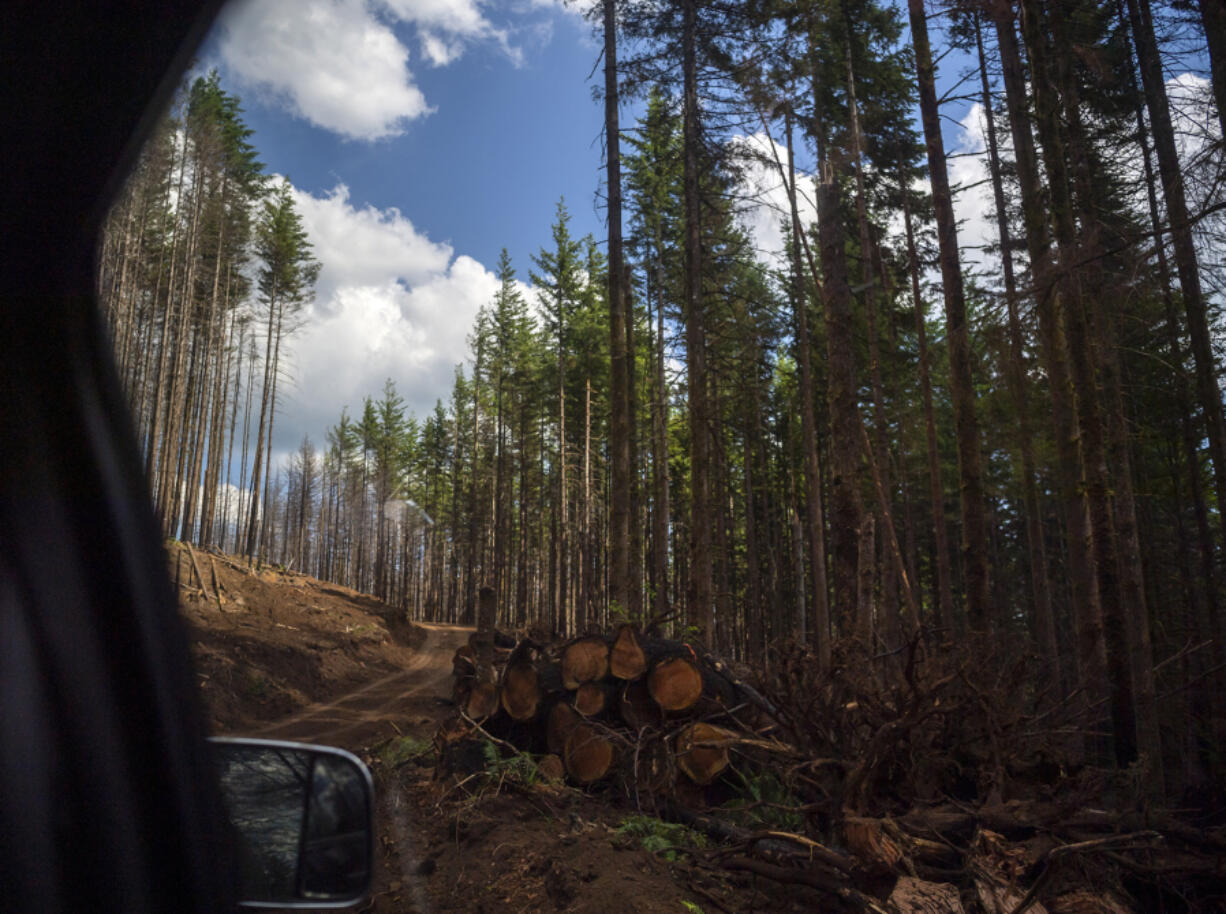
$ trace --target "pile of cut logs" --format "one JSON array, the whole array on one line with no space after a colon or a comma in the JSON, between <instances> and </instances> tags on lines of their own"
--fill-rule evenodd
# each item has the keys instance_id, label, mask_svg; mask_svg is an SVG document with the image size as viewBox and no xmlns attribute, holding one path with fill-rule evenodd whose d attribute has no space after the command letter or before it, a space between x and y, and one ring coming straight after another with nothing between
<instances>
[{"instance_id":1,"label":"pile of cut logs","mask_svg":"<svg viewBox=\"0 0 1226 914\"><path fill-rule=\"evenodd\" d=\"M1218 911L1226 878L1226 828L1197 828L1158 808L1106 810L1107 787L1124 797L1132 772L1045 773L1024 763L1028 744L1008 742L1009 702L994 690L984 701L989 675L973 675L988 659L953 647L921 649L917 639L899 664L852 644L836 645L836 662L828 672L802 647L781 650L774 679L762 682L765 698L696 645L646 637L626 624L608 634L583 636L560 645L486 632L458 650L454 658L456 716L436 734L439 774L467 776L490 768L491 754L532 757L540 776L592 787L705 834L721 846L710 858L743 884L780 886L780 897L817 909L902 914L1136 914L1148 910ZM762 787L768 776L788 789L778 802L731 803L754 776ZM946 770L961 781L940 781ZM766 813L789 813L777 823ZM995 752L978 752L985 739Z\"/></svg>"},{"instance_id":2,"label":"pile of cut logs","mask_svg":"<svg viewBox=\"0 0 1226 914\"><path fill-rule=\"evenodd\" d=\"M456 651L453 661L454 698L459 714L439 731L440 764L445 770L465 772L481 764L477 746L489 737L536 756L540 771L587 785L619 777L636 791L671 792L680 773L691 785L708 786L728 767L730 748L757 742L755 731L765 699L730 674L723 664L687 643L643 636L636 627L624 623L608 635L590 634L557 646L495 634L491 668L482 669L478 635Z\"/></svg>"}]
</instances>

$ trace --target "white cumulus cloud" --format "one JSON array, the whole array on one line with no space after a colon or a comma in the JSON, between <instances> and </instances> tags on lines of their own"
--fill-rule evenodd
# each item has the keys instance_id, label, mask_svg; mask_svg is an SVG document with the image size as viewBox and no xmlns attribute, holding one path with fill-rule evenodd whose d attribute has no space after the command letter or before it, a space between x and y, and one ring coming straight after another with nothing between
<instances>
[{"instance_id":1,"label":"white cumulus cloud","mask_svg":"<svg viewBox=\"0 0 1226 914\"><path fill-rule=\"evenodd\" d=\"M373 140L401 132L403 123L430 112L424 94L417 88L408 69L409 54L390 26L378 20L364 0L244 0L228 9L219 22L219 50L226 69L242 83L273 94L297 116L351 139Z\"/></svg>"},{"instance_id":2,"label":"white cumulus cloud","mask_svg":"<svg viewBox=\"0 0 1226 914\"><path fill-rule=\"evenodd\" d=\"M999 244L999 232L996 220L994 199L987 159L987 124L983 105L977 102L970 106L960 121L955 143L946 152L957 156L948 160L948 177L954 193L953 204L958 227L958 239L963 266L999 273L999 255L984 252L985 246ZM1011 146L1008 142L1007 126L997 120L996 135L1002 156L1011 155Z\"/></svg>"},{"instance_id":3,"label":"white cumulus cloud","mask_svg":"<svg viewBox=\"0 0 1226 914\"><path fill-rule=\"evenodd\" d=\"M409 410L423 417L440 397L446 402L451 390L455 366L468 358L467 339L479 307L491 301L499 284L494 274L468 255L456 256L450 246L432 242L397 210L353 205L343 184L320 197L297 189L294 198L322 266L315 303L302 316L301 327L287 343L289 379L278 411L276 451L291 451L306 433L321 447L325 430L336 422L344 406L359 415L364 397L380 395L385 379L391 378Z\"/></svg>"},{"instance_id":4,"label":"white cumulus cloud","mask_svg":"<svg viewBox=\"0 0 1226 914\"><path fill-rule=\"evenodd\" d=\"M378 285L392 278L414 286L446 271L453 255L450 246L432 241L395 207L379 209L371 205L357 206L350 201L348 186L341 184L318 196L296 190L295 203L307 226L317 259L324 265L317 290L318 300L327 300L337 288Z\"/></svg>"},{"instance_id":5,"label":"white cumulus cloud","mask_svg":"<svg viewBox=\"0 0 1226 914\"><path fill-rule=\"evenodd\" d=\"M760 132L736 139L746 153L756 157L745 168L742 178L742 194L752 202L740 212L741 224L750 234L762 260L772 266L781 266L787 262L788 253L785 249L785 226L791 219L788 193L778 167L787 167L787 149L776 140ZM798 215L803 228L811 225L817 221L813 193L813 176L797 169L796 175Z\"/></svg>"},{"instance_id":6,"label":"white cumulus cloud","mask_svg":"<svg viewBox=\"0 0 1226 914\"><path fill-rule=\"evenodd\" d=\"M374 140L402 133L406 123L429 113L432 109L410 71L411 55L396 26L410 28L417 36L420 59L434 66L444 66L458 59L472 42L493 41L518 65L523 53L511 44L507 31L493 26L475 0L241 0L226 7L218 25L220 57L229 74L245 85L266 92L298 117L352 140Z\"/></svg>"}]
</instances>

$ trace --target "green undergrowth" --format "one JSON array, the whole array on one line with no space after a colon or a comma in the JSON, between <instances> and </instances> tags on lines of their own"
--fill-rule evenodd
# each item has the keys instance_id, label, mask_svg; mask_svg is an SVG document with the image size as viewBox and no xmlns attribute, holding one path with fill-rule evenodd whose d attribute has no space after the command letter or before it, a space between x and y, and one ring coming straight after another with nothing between
<instances>
[{"instance_id":1,"label":"green undergrowth","mask_svg":"<svg viewBox=\"0 0 1226 914\"><path fill-rule=\"evenodd\" d=\"M528 754L518 753L504 757L492 742L486 741L483 746L486 762L486 773L491 781L500 785L507 782L515 783L524 786L531 786L541 779L536 762Z\"/></svg>"},{"instance_id":2,"label":"green undergrowth","mask_svg":"<svg viewBox=\"0 0 1226 914\"><path fill-rule=\"evenodd\" d=\"M798 808L801 803L773 772L765 772L760 774L748 775L736 772L741 783L740 796L726 802L722 807L726 814L724 818L741 828L777 830L793 832L804 831L804 817Z\"/></svg>"},{"instance_id":3,"label":"green undergrowth","mask_svg":"<svg viewBox=\"0 0 1226 914\"><path fill-rule=\"evenodd\" d=\"M706 840L704 836L683 825L665 822L659 819L642 815L634 815L624 819L615 832L620 836L637 840L642 848L670 862L676 861L680 854L706 846Z\"/></svg>"},{"instance_id":4,"label":"green undergrowth","mask_svg":"<svg viewBox=\"0 0 1226 914\"><path fill-rule=\"evenodd\" d=\"M430 740L409 736L394 738L383 744L379 751L379 759L386 768L396 768L410 762L422 762L428 759L433 753L433 746Z\"/></svg>"}]
</instances>

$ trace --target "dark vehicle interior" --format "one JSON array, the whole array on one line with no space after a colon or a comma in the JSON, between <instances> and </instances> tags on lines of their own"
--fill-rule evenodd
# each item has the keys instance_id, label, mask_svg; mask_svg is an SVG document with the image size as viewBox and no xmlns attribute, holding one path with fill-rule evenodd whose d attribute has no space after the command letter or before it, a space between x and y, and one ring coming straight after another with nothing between
<instances>
[{"instance_id":1,"label":"dark vehicle interior","mask_svg":"<svg viewBox=\"0 0 1226 914\"><path fill-rule=\"evenodd\" d=\"M217 912L233 909L237 883L214 765L158 530L95 301L94 258L101 219L151 125L221 3L162 0L95 4L19 2L0 12L0 55L10 96L5 107L4 253L0 372L0 776L0 895L5 912L125 911Z\"/></svg>"}]
</instances>

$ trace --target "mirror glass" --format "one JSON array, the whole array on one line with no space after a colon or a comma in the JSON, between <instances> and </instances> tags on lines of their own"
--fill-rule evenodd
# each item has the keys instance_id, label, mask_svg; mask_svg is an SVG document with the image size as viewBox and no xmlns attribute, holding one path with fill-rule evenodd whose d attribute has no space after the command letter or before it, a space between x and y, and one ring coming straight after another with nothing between
<instances>
[{"instance_id":1,"label":"mirror glass","mask_svg":"<svg viewBox=\"0 0 1226 914\"><path fill-rule=\"evenodd\" d=\"M234 829L240 865L240 891L245 905L285 907L296 903L315 908L321 903L350 904L362 898L369 889L373 840L371 779L364 765L350 754L329 748L249 740L215 740L221 788Z\"/></svg>"}]
</instances>

